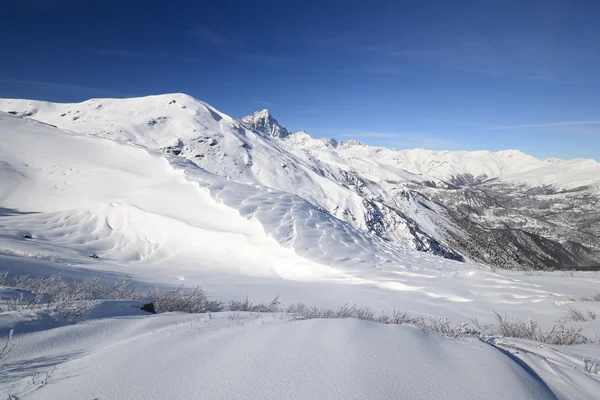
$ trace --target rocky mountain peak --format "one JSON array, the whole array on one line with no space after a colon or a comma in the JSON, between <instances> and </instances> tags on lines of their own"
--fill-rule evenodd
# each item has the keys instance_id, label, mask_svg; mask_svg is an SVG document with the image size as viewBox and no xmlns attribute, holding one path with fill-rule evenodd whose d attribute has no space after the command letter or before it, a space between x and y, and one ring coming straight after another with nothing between
<instances>
[{"instance_id":1,"label":"rocky mountain peak","mask_svg":"<svg viewBox=\"0 0 600 400\"><path fill-rule=\"evenodd\" d=\"M252 129L269 136L280 138L284 138L290 135L290 132L273 117L267 109L263 109L241 119L241 122L247 125Z\"/></svg>"}]
</instances>

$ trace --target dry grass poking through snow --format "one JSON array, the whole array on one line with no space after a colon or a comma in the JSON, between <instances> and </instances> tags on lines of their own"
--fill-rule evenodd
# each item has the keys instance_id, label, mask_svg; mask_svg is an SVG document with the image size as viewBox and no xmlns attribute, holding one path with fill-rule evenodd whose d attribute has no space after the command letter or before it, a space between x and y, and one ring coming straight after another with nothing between
<instances>
[{"instance_id":1,"label":"dry grass poking through snow","mask_svg":"<svg viewBox=\"0 0 600 400\"><path fill-rule=\"evenodd\" d=\"M71 283L65 282L60 274L47 277L32 277L23 275L12 277L6 271L0 273L0 285L27 290L19 298L6 300L5 309L0 308L0 312L11 311L26 313L42 309L64 318L71 323L84 318L95 300L140 300L154 303L156 312L175 312L198 313L220 312L226 308L223 302L209 299L205 292L199 287L193 288L153 289L141 293L131 280L123 280L107 283L101 275ZM301 319L332 318L351 318L379 323L400 325L405 324L418 326L428 332L445 337L458 338L467 336L485 338L492 336L500 336L525 339L556 345L599 344L599 338L592 339L584 335L582 328L568 325L564 319L559 321L549 330L544 330L536 320L514 320L496 313L496 324L480 325L476 319L457 325L447 318L434 316L426 317L412 315L405 311L394 310L390 313L377 313L370 308L345 305L336 309L319 307L298 303L285 308L280 307L279 296L270 302L255 304L247 298L243 301L229 301L227 309L233 311L268 313L285 313ZM595 313L590 311L586 314L569 306L567 312L567 318L577 322L583 322L595 319Z\"/></svg>"},{"instance_id":2,"label":"dry grass poking through snow","mask_svg":"<svg viewBox=\"0 0 600 400\"><path fill-rule=\"evenodd\" d=\"M42 309L48 310L70 322L84 318L95 300L137 300L150 302L154 304L156 312L164 312L175 311L193 313L218 312L223 310L223 304L218 301L210 300L201 288L189 288L179 287L166 290L152 289L146 292L140 292L134 282L126 279L108 283L102 276L96 276L79 281L67 283L60 274L44 277L33 277L26 275L10 277L8 271L0 272L0 285L27 290L17 298L8 299L3 309L0 305L0 312L9 311L15 311L26 314Z\"/></svg>"},{"instance_id":3,"label":"dry grass poking through snow","mask_svg":"<svg viewBox=\"0 0 600 400\"><path fill-rule=\"evenodd\" d=\"M567 318L572 320L576 322L587 322L595 320L597 316L596 312L588 309L586 312L576 309L568 305L566 313L567 314Z\"/></svg>"},{"instance_id":4,"label":"dry grass poking through snow","mask_svg":"<svg viewBox=\"0 0 600 400\"><path fill-rule=\"evenodd\" d=\"M2 371L4 363L3 362L6 357L8 354L12 349L11 340L12 340L13 332L15 332L11 329L7 337L2 345L0 345L0 371Z\"/></svg>"},{"instance_id":5,"label":"dry grass poking through snow","mask_svg":"<svg viewBox=\"0 0 600 400\"><path fill-rule=\"evenodd\" d=\"M600 302L600 293L598 293L592 296L582 298L583 301L595 301Z\"/></svg>"},{"instance_id":6,"label":"dry grass poking through snow","mask_svg":"<svg viewBox=\"0 0 600 400\"><path fill-rule=\"evenodd\" d=\"M502 315L495 313L497 324L490 327L489 334L530 340L555 345L599 344L597 338L591 339L584 335L582 328L568 325L563 320L559 320L550 330L544 330L537 321L532 319L524 320L519 320L509 319L506 315Z\"/></svg>"}]
</instances>

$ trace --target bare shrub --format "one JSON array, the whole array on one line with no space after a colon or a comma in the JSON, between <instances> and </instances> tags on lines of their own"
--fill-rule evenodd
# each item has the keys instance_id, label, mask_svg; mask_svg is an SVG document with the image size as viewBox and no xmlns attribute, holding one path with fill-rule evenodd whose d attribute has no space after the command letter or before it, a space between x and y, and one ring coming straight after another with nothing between
<instances>
[{"instance_id":1,"label":"bare shrub","mask_svg":"<svg viewBox=\"0 0 600 400\"><path fill-rule=\"evenodd\" d=\"M87 313L95 300L141 300L155 303L156 312L180 311L192 313L215 312L221 311L223 307L221 302L209 299L201 288L186 288L180 287L167 290L152 289L145 293L141 293L132 281L128 279L111 282L106 282L103 276L95 276L70 284L64 281L60 274L44 277L32 277L25 275L16 276L11 278L6 270L0 274L0 284L32 291L30 299L22 295L18 298L7 301L7 311L18 311L23 313L39 309L46 309L71 321L84 317Z\"/></svg>"},{"instance_id":2,"label":"bare shrub","mask_svg":"<svg viewBox=\"0 0 600 400\"><path fill-rule=\"evenodd\" d=\"M416 325L421 322L421 318L416 317L412 316L407 312L394 309L391 314L387 314L383 313L378 319L378 321L387 324L394 324L398 325L403 324L411 324Z\"/></svg>"},{"instance_id":3,"label":"bare shrub","mask_svg":"<svg viewBox=\"0 0 600 400\"><path fill-rule=\"evenodd\" d=\"M596 314L593 310L589 310L585 313L570 306L567 306L567 312L566 310L567 318L577 322L587 322L595 320L596 316Z\"/></svg>"},{"instance_id":4,"label":"bare shrub","mask_svg":"<svg viewBox=\"0 0 600 400\"><path fill-rule=\"evenodd\" d=\"M12 347L11 342L14 331L15 330L11 329L6 340L0 349L0 372L2 369L3 365L3 361L9 353L11 351Z\"/></svg>"},{"instance_id":5,"label":"bare shrub","mask_svg":"<svg viewBox=\"0 0 600 400\"><path fill-rule=\"evenodd\" d=\"M224 307L222 302L209 299L206 294L200 287L192 288L179 287L166 290L155 288L141 294L130 279L107 283L101 275L70 284L66 283L60 275L33 278L25 275L10 278L7 272L0 272L0 285L32 290L31 297L20 296L7 302L8 311L27 312L31 310L46 308L70 321L85 317L89 308L94 300L139 300L152 302L159 313L171 311L193 313L207 313L223 311ZM337 308L321 308L300 303L291 305L283 310L278 296L268 303L253 303L248 299L229 302L229 310L234 311L265 313L273 313L286 312L299 318L307 319L324 318L350 318L386 324L409 324L417 326L433 334L455 338L469 336L483 337L494 335L532 340L549 344L568 345L600 342L600 338L591 339L583 335L582 329L567 325L565 321L558 321L550 331L543 330L538 322L532 319L524 320L512 320L495 312L496 324L482 325L475 319L456 325L448 318L431 316L427 318L414 316L407 312L394 309L392 313L376 314L371 308L345 305ZM588 309L587 314L569 307L568 316L575 321L590 321L596 319L596 313Z\"/></svg>"},{"instance_id":6,"label":"bare shrub","mask_svg":"<svg viewBox=\"0 0 600 400\"><path fill-rule=\"evenodd\" d=\"M361 308L357 308L354 306L349 307L347 304L336 309L326 308L320 308L313 306L308 306L302 303L298 303L288 307L286 310L287 313L292 314L305 319L324 318L352 318L375 321L376 319L373 311L366 307Z\"/></svg>"},{"instance_id":7,"label":"bare shrub","mask_svg":"<svg viewBox=\"0 0 600 400\"><path fill-rule=\"evenodd\" d=\"M591 359L585 358L584 361L584 367L585 371L591 374L600 375L600 360L596 359Z\"/></svg>"},{"instance_id":8,"label":"bare shrub","mask_svg":"<svg viewBox=\"0 0 600 400\"><path fill-rule=\"evenodd\" d=\"M469 328L469 322L465 322L458 326L453 326L451 320L447 318L430 316L428 319L422 319L419 325L428 332L442 336L457 338L468 336L480 336L481 332L475 329Z\"/></svg>"},{"instance_id":9,"label":"bare shrub","mask_svg":"<svg viewBox=\"0 0 600 400\"><path fill-rule=\"evenodd\" d=\"M179 312L195 313L218 312L223 310L223 304L219 301L209 300L205 293L200 287L192 288L185 288L182 286L168 290L151 289L147 294L139 297L144 300L150 301L154 303L157 313L178 311Z\"/></svg>"},{"instance_id":10,"label":"bare shrub","mask_svg":"<svg viewBox=\"0 0 600 400\"><path fill-rule=\"evenodd\" d=\"M587 297L582 298L583 301L596 301L600 302L600 293L597 293L597 294Z\"/></svg>"},{"instance_id":11,"label":"bare shrub","mask_svg":"<svg viewBox=\"0 0 600 400\"><path fill-rule=\"evenodd\" d=\"M139 297L139 292L133 281L129 279L125 279L110 283L106 282L105 281L103 276L93 276L95 277L88 278L80 282L73 283L72 290L75 296L87 300L103 299L120 300L131 300Z\"/></svg>"},{"instance_id":12,"label":"bare shrub","mask_svg":"<svg viewBox=\"0 0 600 400\"><path fill-rule=\"evenodd\" d=\"M304 319L327 318L352 318L387 324L408 324L415 325L433 334L454 338L473 336L483 338L490 335L494 335L532 340L548 344L561 345L569 345L591 343L596 343L597 340L591 339L582 334L583 329L567 325L564 321L559 321L548 331L543 329L537 321L532 319L524 320L512 320L495 312L497 323L481 325L476 319L455 326L449 318L431 316L427 318L413 316L406 312L395 310L390 314L383 313L378 315L368 308L362 308L343 306L337 309L309 306L303 303L298 303L287 307L286 312Z\"/></svg>"},{"instance_id":13,"label":"bare shrub","mask_svg":"<svg viewBox=\"0 0 600 400\"><path fill-rule=\"evenodd\" d=\"M505 316L495 313L497 324L493 326L491 334L495 334L510 337L531 340L554 345L570 345L591 343L592 341L582 334L582 328L575 327L567 325L564 321L559 321L554 325L550 331L543 330L537 321L532 319L524 320L510 320Z\"/></svg>"},{"instance_id":14,"label":"bare shrub","mask_svg":"<svg viewBox=\"0 0 600 400\"><path fill-rule=\"evenodd\" d=\"M391 314L382 313L381 315L376 315L370 308L344 305L337 309L325 308L319 308L312 306L308 306L302 303L298 303L288 307L286 312L305 319L326 318L351 318L387 324L397 324L395 325L408 324L415 325L420 327L428 332L442 336L457 338L467 336L476 336L480 334L479 330L468 328L469 322L466 322L458 326L453 325L451 320L446 318L431 316L427 318L411 316L409 313L394 309Z\"/></svg>"},{"instance_id":15,"label":"bare shrub","mask_svg":"<svg viewBox=\"0 0 600 400\"><path fill-rule=\"evenodd\" d=\"M8 286L8 280L9 282L8 273L9 271L0 271L0 286Z\"/></svg>"},{"instance_id":16,"label":"bare shrub","mask_svg":"<svg viewBox=\"0 0 600 400\"><path fill-rule=\"evenodd\" d=\"M279 307L281 303L279 300L279 296L276 296L271 302L267 303L263 303L255 304L249 301L248 297L243 301L229 301L229 310L232 311L257 312L275 313L284 311Z\"/></svg>"}]
</instances>

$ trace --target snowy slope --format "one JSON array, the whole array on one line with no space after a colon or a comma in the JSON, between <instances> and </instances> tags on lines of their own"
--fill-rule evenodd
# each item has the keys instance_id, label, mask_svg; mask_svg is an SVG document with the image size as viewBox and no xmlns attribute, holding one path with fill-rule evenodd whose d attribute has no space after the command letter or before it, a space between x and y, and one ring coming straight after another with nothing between
<instances>
[{"instance_id":1,"label":"snowy slope","mask_svg":"<svg viewBox=\"0 0 600 400\"><path fill-rule=\"evenodd\" d=\"M206 172L185 159L152 151L126 143L120 143L93 136L68 133L39 122L3 114L0 118L0 157L3 167L0 171L0 178L5 183L0 190L0 204L5 213L0 233L14 238L30 232L36 240L73 249L85 255L94 253L105 259L117 262L134 262L161 267L174 264L181 270L197 269L252 275L314 280L330 277L342 277L343 273L323 266L346 269L357 267L369 268L391 264L397 266L418 262L414 254L399 246L363 232L297 196L268 188L226 180Z\"/></svg>"},{"instance_id":2,"label":"snowy slope","mask_svg":"<svg viewBox=\"0 0 600 400\"><path fill-rule=\"evenodd\" d=\"M295 321L287 318L246 314L214 314L211 318L201 315L171 314L110 318L110 308L105 308L105 318L86 321L79 324L34 332L20 336L15 344L20 348L8 360L8 381L0 381L0 394L6 397L10 394L29 399L160 399L167 398L190 399L386 399L390 398L463 400L468 399L557 399L549 387L533 373L499 351L474 339L459 341L432 336L412 327L384 325L351 320L317 320ZM31 374L41 372L36 384L31 384ZM52 371L45 384L44 372ZM7 329L0 322L0 332Z\"/></svg>"},{"instance_id":3,"label":"snowy slope","mask_svg":"<svg viewBox=\"0 0 600 400\"><path fill-rule=\"evenodd\" d=\"M584 159L568 160L541 160L516 150L510 150L494 152L486 151L434 151L421 149L407 150L398 150L367 146L355 141L348 141L339 146L338 154L345 159L354 160L375 160L382 165L402 169L421 176L452 182L466 175L470 175L476 179L482 180L496 178L506 181L527 184L535 186L544 185L552 185L562 189L570 189L581 186L588 185L600 186L600 163L593 160Z\"/></svg>"},{"instance_id":4,"label":"snowy slope","mask_svg":"<svg viewBox=\"0 0 600 400\"><path fill-rule=\"evenodd\" d=\"M305 133L298 133L285 138L284 143L290 151L306 160L317 160L333 169L337 168L370 182L354 189L379 203L378 209L385 212L387 205L398 209L421 229L446 244L473 259L504 268L564 269L577 268L600 268L600 164L593 160L541 160L514 150L495 152L484 151L462 152L416 150L398 150L366 146L356 141L337 142L323 139L314 139ZM388 237L394 237L394 229L384 226ZM392 220L389 213L383 217L387 221Z\"/></svg>"},{"instance_id":5,"label":"snowy slope","mask_svg":"<svg viewBox=\"0 0 600 400\"><path fill-rule=\"evenodd\" d=\"M286 270L298 278L311 270L323 272L323 268L297 256L291 249L286 249L265 233L261 223L243 218L237 211L215 201L206 190L187 180L184 171L176 169L162 155L150 153L142 148L93 137L69 134L40 123L4 114L0 118L0 157L2 161L0 203L4 212L2 233L10 236L31 232L35 239L73 248L87 254L94 252L106 259L122 262L142 262L146 265L178 264L183 268L193 262L197 268L239 272L252 275L287 276Z\"/></svg>"},{"instance_id":6,"label":"snowy slope","mask_svg":"<svg viewBox=\"0 0 600 400\"><path fill-rule=\"evenodd\" d=\"M355 285L362 292L335 290L335 302L364 302L377 307L394 308L401 302L427 314L438 308L450 309L461 321L481 312L491 301L512 315L525 305L535 304L536 312L546 318L561 309L553 300L594 294L595 276L541 286L536 283L522 281L522 274L503 276L475 264L454 262L424 253L411 251L362 232L298 197L281 191L229 181L206 172L185 159L93 136L64 132L39 122L3 114L0 120L0 177L7 183L0 186L0 252L10 255L34 256L39 253L46 259L96 269L126 272L161 280L166 276L198 283L219 293L224 287L210 287L213 276L259 277L277 285L252 292L277 296L282 281L333 282ZM305 286L286 287L289 301L301 301ZM1 263L7 265L16 262L11 258L0 258ZM89 258L91 252L100 256L99 262ZM389 297L380 297L382 289L389 291ZM33 235L31 240L22 239L25 233Z\"/></svg>"},{"instance_id":7,"label":"snowy slope","mask_svg":"<svg viewBox=\"0 0 600 400\"><path fill-rule=\"evenodd\" d=\"M416 150L398 150L367 146L353 140L341 142L331 139L315 139L305 132L290 134L266 109L238 121L183 93L128 99L93 99L79 104L60 104L26 100L0 99L0 109L76 132L132 143L188 159L205 170L228 180L271 188L281 193L272 196L297 196L321 210L363 232L380 237L394 246L426 252L456 260L471 259L503 268L562 269L600 268L600 164L592 160L540 160L515 150L460 152ZM215 199L218 190L209 190Z\"/></svg>"},{"instance_id":8,"label":"snowy slope","mask_svg":"<svg viewBox=\"0 0 600 400\"><path fill-rule=\"evenodd\" d=\"M129 276L146 285L201 285L213 298L269 300L280 294L284 305L300 301L319 306L364 305L379 310L405 309L415 316L442 315L458 323L477 317L482 324L493 322L493 311L517 318L535 317L548 330L570 307L600 313L600 303L581 300L598 292L599 273L525 275L522 271L497 271L471 262L462 263L406 249L359 230L295 194L259 185L232 181L200 169L188 159L130 143L63 131L38 121L0 113L0 270L36 275L59 273L72 280L98 273L111 277ZM148 398L197 395L207 398L230 397L257 398L282 397L313 398L388 398L390 393L417 398L594 398L599 379L581 370L582 357L598 357L594 349L548 349L525 343L511 343L529 352L511 357L486 344L472 340L453 341L429 335L414 328L353 321L294 321L283 315L259 317L225 314L206 316L171 314L151 316L124 314L120 308L118 314L96 311L94 319L62 327L47 319L32 320L17 313L0 313L0 337L14 327L16 349L7 357L8 372L0 377L0 395L14 394L22 398ZM591 337L600 330L600 319L576 323ZM514 360L518 356L534 367L535 374ZM47 371L49 384L39 383ZM292 155L302 163L306 155Z\"/></svg>"},{"instance_id":9,"label":"snowy slope","mask_svg":"<svg viewBox=\"0 0 600 400\"><path fill-rule=\"evenodd\" d=\"M426 251L460 260L460 255L444 245L445 239L432 229L445 221L444 215L438 215L433 206L423 207L417 202L405 201L397 192L390 195L399 199L389 206L376 201L382 190L356 191L356 184L363 184L361 177L338 166L331 167L317 159L293 152L277 138L287 136L286 132L266 110L239 122L203 103L183 94L172 94L128 99L93 99L79 104L63 104L24 100L0 99L0 109L45 122L67 130L128 142L182 156L208 171L230 180L270 187L297 195L318 207L364 231L373 233L408 248ZM411 211L416 208L422 211L418 217ZM412 179L421 180L416 176L405 174Z\"/></svg>"},{"instance_id":10,"label":"snowy slope","mask_svg":"<svg viewBox=\"0 0 600 400\"><path fill-rule=\"evenodd\" d=\"M183 94L174 94L130 99L93 99L79 104L62 104L23 100L2 100L0 109L4 111L25 110L18 113L72 131L133 143L154 149L163 149L169 152L186 157L204 169L225 178L246 183L256 183L296 194L313 203L329 210L337 208L347 210L364 226L360 197L351 191L332 182L327 181L293 158L270 137L245 128L241 123L203 103Z\"/></svg>"}]
</instances>

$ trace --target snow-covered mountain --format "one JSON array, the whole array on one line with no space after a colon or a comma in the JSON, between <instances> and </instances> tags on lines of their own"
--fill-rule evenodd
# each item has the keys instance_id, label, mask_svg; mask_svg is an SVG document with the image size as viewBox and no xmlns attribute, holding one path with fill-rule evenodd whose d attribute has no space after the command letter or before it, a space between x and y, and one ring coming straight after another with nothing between
<instances>
[{"instance_id":1,"label":"snow-covered mountain","mask_svg":"<svg viewBox=\"0 0 600 400\"><path fill-rule=\"evenodd\" d=\"M267 135L279 138L284 138L290 135L290 132L283 126L271 115L267 109L263 109L262 111L256 111L253 115L244 117L240 121L252 129L262 132Z\"/></svg>"},{"instance_id":2,"label":"snow-covered mountain","mask_svg":"<svg viewBox=\"0 0 600 400\"><path fill-rule=\"evenodd\" d=\"M462 152L415 150L399 150L366 146L354 140L338 143L320 139L312 139L305 133L297 133L283 140L289 150L301 157L316 159L327 164L353 173L369 181L384 193L374 197L382 200L380 210L397 201L398 188L411 195L417 204L409 216L434 237L440 238L452 248L472 258L501 267L510 268L576 268L600 266L600 164L593 160L541 160L515 150L495 152L484 151ZM423 218L422 204L430 211L435 203L435 213Z\"/></svg>"},{"instance_id":3,"label":"snow-covered mountain","mask_svg":"<svg viewBox=\"0 0 600 400\"><path fill-rule=\"evenodd\" d=\"M331 166L316 159L295 154L279 139L259 130L252 130L242 123L183 93L130 99L94 99L78 104L62 104L25 100L0 100L0 110L38 120L68 130L136 144L187 158L205 170L229 180L268 187L296 195L366 233L375 234L402 247L422 250L460 260L462 256L421 227L420 223L410 216L415 203L422 211L423 225L437 226L429 222L430 218L439 218L440 222L451 223L436 214L434 203L425 208L401 193L403 189L399 188L400 197L391 205L384 205L376 198L381 191L353 172Z\"/></svg>"},{"instance_id":4,"label":"snow-covered mountain","mask_svg":"<svg viewBox=\"0 0 600 400\"><path fill-rule=\"evenodd\" d=\"M453 196L463 196L486 212L489 207L481 197L465 195L489 182L460 187L436 177L420 176L384 162L384 158L353 159L344 152L363 151L357 143L312 138L304 132L281 140L247 128L209 106L179 94L141 99L97 100L76 105L6 101L15 116L0 111L0 271L31 275L36 286L40 277L61 273L66 282L101 274L110 282L127 277L143 288L201 285L211 299L269 301L279 294L285 306L299 302L322 307L356 304L405 318L429 318L441 335L455 324L475 319L483 326L495 322L492 311L518 319L533 318L545 329L562 328L561 335L590 338L597 334L600 320L589 319L555 326L557 316L575 310L596 316L600 303L586 300L598 292L597 272L562 273L495 270L469 261L458 262L411 248L418 238L425 245L453 229L467 240L470 233L453 214L454 210L422 194L431 189L456 206ZM0 285L0 343L12 336L1 360L0 398L125 398L182 397L222 398L225 384L226 396L252 398L284 397L292 392L306 398L390 397L430 398L596 398L599 383L594 377L598 348L590 344L568 347L500 337L449 339L427 333L419 328L348 319L300 319L281 313L232 312L147 314L138 308L143 301L98 299L107 293L102 285L85 318L71 325L46 303L11 311L7 306L35 297L21 285L28 280L6 278L2 273ZM365 221L337 218L317 201L357 206ZM276 173L296 181L308 198L263 184L262 180L278 183ZM529 189L534 196L581 196L590 190ZM370 384L338 385L360 372ZM254 165L238 169L237 161L251 155ZM485 227L498 219L479 213ZM216 163L200 168L201 154ZM400 228L410 222L412 230L403 238ZM68 287L52 277L53 290ZM448 371L470 364L470 373ZM79 313L88 306L73 297ZM528 196L519 193L507 199L517 201ZM69 130L55 128L62 120ZM139 383L154 373L147 386ZM315 390L305 383L320 381ZM441 248L420 248L430 253ZM382 222L377 231L372 221Z\"/></svg>"},{"instance_id":5,"label":"snow-covered mountain","mask_svg":"<svg viewBox=\"0 0 600 400\"><path fill-rule=\"evenodd\" d=\"M182 93L129 99L93 99L79 104L63 104L26 100L0 100L0 110L40 121L71 131L135 144L185 158L203 169L224 179L254 186L235 186L218 183L208 184L213 197L260 219L265 208L260 209L259 202L273 204L271 210L281 209L279 216L297 225L301 214L289 212L300 199L311 205L328 220L327 214L344 222L363 235L382 239L376 247L386 243L396 249L414 249L458 260L470 258L501 267L548 268L570 268L600 265L600 213L598 207L600 196L600 164L592 160L541 160L514 150L495 152L438 152L419 149L399 150L367 146L355 141L338 142L334 139L315 139L305 132L290 134L266 109L238 121L204 103ZM261 222L282 242L295 241L263 214ZM278 193L275 197L265 197L264 193Z\"/></svg>"}]
</instances>

